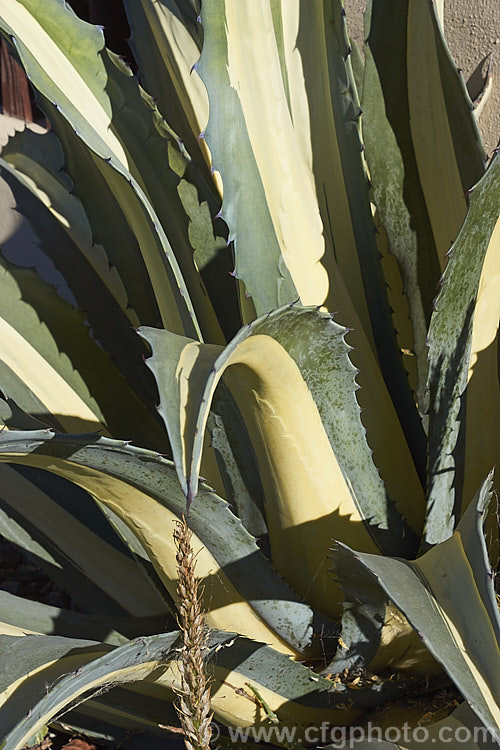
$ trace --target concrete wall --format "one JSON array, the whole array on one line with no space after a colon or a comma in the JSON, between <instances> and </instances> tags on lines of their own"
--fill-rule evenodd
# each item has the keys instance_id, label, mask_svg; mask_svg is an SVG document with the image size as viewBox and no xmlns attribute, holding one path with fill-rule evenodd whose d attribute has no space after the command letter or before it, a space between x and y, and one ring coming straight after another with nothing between
<instances>
[{"instance_id":1,"label":"concrete wall","mask_svg":"<svg viewBox=\"0 0 500 750\"><path fill-rule=\"evenodd\" d=\"M500 0L444 0L444 25L446 38L451 51L467 82L486 56L493 51L493 89L479 119L479 123L487 153L491 154L493 150L498 144L500 137ZM366 4L366 0L344 0L347 14L350 32L356 41L362 42L363 37L362 12ZM476 76L470 83L470 87L475 89L471 92L474 97L477 91Z\"/></svg>"}]
</instances>

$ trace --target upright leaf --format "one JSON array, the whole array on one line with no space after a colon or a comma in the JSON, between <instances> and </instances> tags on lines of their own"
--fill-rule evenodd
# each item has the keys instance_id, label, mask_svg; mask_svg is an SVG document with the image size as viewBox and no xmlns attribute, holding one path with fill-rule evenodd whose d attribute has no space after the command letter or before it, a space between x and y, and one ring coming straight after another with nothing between
<instances>
[{"instance_id":1,"label":"upright leaf","mask_svg":"<svg viewBox=\"0 0 500 750\"><path fill-rule=\"evenodd\" d=\"M500 260L500 159L496 157L483 178L471 194L468 216L454 246L429 328L429 494L430 502L426 524L426 541L431 544L441 541L451 534L458 519L478 489L482 479L498 461L498 442L492 436L497 435L500 411L500 394L497 357L499 314L498 271Z\"/></svg>"},{"instance_id":2,"label":"upright leaf","mask_svg":"<svg viewBox=\"0 0 500 750\"><path fill-rule=\"evenodd\" d=\"M491 571L485 544L480 540L484 532L473 512L465 514L453 536L435 546L423 556L412 562L358 553L351 550L352 558L370 572L411 623L429 650L444 667L481 721L489 728L498 743L500 736L500 616L497 607L492 608L491 602L495 600ZM475 507L483 517L491 498L488 484L475 499Z\"/></svg>"},{"instance_id":3,"label":"upright leaf","mask_svg":"<svg viewBox=\"0 0 500 750\"><path fill-rule=\"evenodd\" d=\"M422 432L398 351L377 249L359 129L359 107L349 58L349 47L341 2L334 0L292 3L244 2L235 4L219 0L210 0L203 5L204 48L198 69L207 87L211 103L206 134L215 169L220 171L224 187L223 214L234 240L237 277L242 280L259 316L287 302L299 301L304 305L324 305L338 313L341 324L354 328L353 345L362 350L370 347L380 366L422 478L425 472L425 450ZM355 362L363 372L364 362Z\"/></svg>"},{"instance_id":4,"label":"upright leaf","mask_svg":"<svg viewBox=\"0 0 500 750\"><path fill-rule=\"evenodd\" d=\"M201 166L207 167L208 157L205 141L199 137L207 120L208 106L207 93L201 81L193 72L193 68L199 57L201 46L201 39L196 13L190 3L144 0L133 2L127 0L125 4L131 32L131 46L139 68L139 73L145 89L157 100L158 108L185 145L191 157Z\"/></svg>"}]
</instances>

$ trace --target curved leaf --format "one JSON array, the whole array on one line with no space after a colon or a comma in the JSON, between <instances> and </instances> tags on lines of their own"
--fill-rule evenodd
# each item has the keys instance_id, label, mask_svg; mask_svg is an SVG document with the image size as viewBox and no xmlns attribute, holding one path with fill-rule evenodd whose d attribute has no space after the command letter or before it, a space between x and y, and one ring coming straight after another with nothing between
<instances>
[{"instance_id":1,"label":"curved leaf","mask_svg":"<svg viewBox=\"0 0 500 750\"><path fill-rule=\"evenodd\" d=\"M17 211L23 215L36 234L41 253L39 273L43 273L43 262L50 259L63 277L61 294L85 311L92 334L107 351L136 394L151 408L155 402L155 390L143 362L145 349L131 327L139 322L135 311L128 308L127 294L115 267L111 268L104 249L93 242L87 218L78 199L69 192L73 187L61 178L62 154L58 141L53 134L39 135L26 130L9 141L1 153L8 163L3 162L3 176L12 191ZM18 265L38 265L38 257L34 257L32 248L26 253L20 239L15 236L2 246L4 255ZM53 285L58 281L53 271L45 271L44 279ZM144 412L140 422L152 422L151 417ZM161 435L157 434L157 446L161 445Z\"/></svg>"},{"instance_id":2,"label":"curved leaf","mask_svg":"<svg viewBox=\"0 0 500 750\"><path fill-rule=\"evenodd\" d=\"M160 578L172 597L176 600L177 568L175 556L174 523L185 511L185 500L172 463L153 453L102 438L90 439L35 432L0 434L0 451L4 460L44 468L75 483L96 497L119 517L137 537L141 545L148 553ZM197 556L197 574L204 579L207 620L211 627L233 630L254 638L261 638L286 653L306 652L315 647L313 640L315 628L329 628L325 621L313 622L313 613L279 577L259 550L255 542L224 502L207 488L202 487L196 504L190 511L190 525L194 534L193 543Z\"/></svg>"},{"instance_id":3,"label":"curved leaf","mask_svg":"<svg viewBox=\"0 0 500 750\"><path fill-rule=\"evenodd\" d=\"M490 605L495 599L493 580L485 545L476 538L484 533L473 514L468 513L462 520L453 536L438 544L423 556L411 562L358 553L351 550L352 558L369 571L389 596L407 617L429 650L444 667L481 721L490 728L498 743L500 736L500 613ZM491 498L488 483L477 500L477 509L482 515ZM471 539L476 535L475 554L468 556L473 551Z\"/></svg>"},{"instance_id":4,"label":"curved leaf","mask_svg":"<svg viewBox=\"0 0 500 750\"><path fill-rule=\"evenodd\" d=\"M103 31L81 21L62 0L6 0L0 15L0 27L13 43L32 84L40 92L42 104L56 127L59 118L64 118L94 153L93 157L105 179L118 197L133 231L142 241L140 246L165 326L197 336L201 334L180 268L169 241L148 196L158 191L161 174L156 163L144 158L144 144L152 134L149 152L166 159L167 143L157 136L153 114L148 104L141 96L138 86L117 59L104 50ZM164 202L162 207L168 214L169 204ZM154 181L150 184L144 184L149 176ZM133 129L135 137L128 137ZM143 138L137 137L142 130Z\"/></svg>"},{"instance_id":5,"label":"curved leaf","mask_svg":"<svg viewBox=\"0 0 500 750\"><path fill-rule=\"evenodd\" d=\"M34 556L36 561L85 611L113 615L129 613L139 616L169 612L168 602L148 581L132 559L126 547L121 545L90 497L65 481L46 473L27 468L0 465L1 485L0 494L3 513L10 538ZM20 530L14 533L14 525Z\"/></svg>"},{"instance_id":6,"label":"curved leaf","mask_svg":"<svg viewBox=\"0 0 500 750\"><path fill-rule=\"evenodd\" d=\"M259 464L266 496L265 509L273 562L299 593L318 608L329 606L327 613L338 612L338 601L328 573L327 551L333 538L352 539L352 543L371 550L392 549L411 557L412 533L392 504L372 460L356 399L355 370L349 359L349 348L343 339L347 331L316 310L292 309L287 307L262 318L243 329L218 357L218 350L164 332L140 329L152 346L154 355L148 362L156 375L161 395L161 412L168 426L179 476L189 499L196 494L204 432L213 395L220 379L224 376L248 425ZM406 464L405 484L398 495L392 494L396 507L416 521L421 489L415 474L415 503L407 503L412 465ZM304 550L300 562L289 558L290 544ZM389 433L392 451L401 450L393 436ZM374 378L372 396L380 384ZM307 497L307 505L297 501ZM387 477L389 489L393 477Z\"/></svg>"},{"instance_id":7,"label":"curved leaf","mask_svg":"<svg viewBox=\"0 0 500 750\"><path fill-rule=\"evenodd\" d=\"M2 332L2 348L0 366L0 387L4 395L11 398L27 413L64 431L87 432L100 430L106 434L124 435L140 442L164 450L165 442L162 432L145 405L139 401L107 354L91 336L83 313L62 299L52 287L41 279L33 270L14 266L0 256L0 325Z\"/></svg>"},{"instance_id":8,"label":"curved leaf","mask_svg":"<svg viewBox=\"0 0 500 750\"><path fill-rule=\"evenodd\" d=\"M206 657L212 676L212 708L217 719L238 727L254 726L256 722L273 728L263 704L277 715L276 740L281 745L279 731L281 727L295 727L299 739L309 725L319 726L322 721L345 724L353 721L370 707L401 693L401 684L396 681L356 690L324 679L267 646L221 631L211 633ZM179 686L179 676L174 657L178 647L178 632L136 639L102 656L103 644L90 645L73 641L75 648L67 653L73 642L61 638L58 647L67 663L66 668L76 670L58 680L46 693L40 685L32 686L32 695L41 697L22 722L16 723L22 715L20 711L5 714L4 724L11 729L5 738L4 750L19 750L30 736L69 705L90 694L109 689L116 684L129 684L145 680L170 689ZM42 646L37 659L40 664L54 648L49 639L33 638ZM17 652L24 639L9 638L13 648ZM27 689L34 680L32 676L26 682ZM281 677L286 673L286 683ZM17 664L16 674L21 670Z\"/></svg>"},{"instance_id":9,"label":"curved leaf","mask_svg":"<svg viewBox=\"0 0 500 750\"><path fill-rule=\"evenodd\" d=\"M335 544L332 556L333 572L343 592L343 612L339 646L334 658L323 673L334 674L345 670L355 675L357 670L368 670L376 675L396 673L426 678L437 677L442 674L441 666L436 662L402 613L394 605L366 569L353 563L351 552Z\"/></svg>"},{"instance_id":10,"label":"curved leaf","mask_svg":"<svg viewBox=\"0 0 500 750\"><path fill-rule=\"evenodd\" d=\"M44 634L106 642L114 646L124 644L128 639L142 635L152 635L162 630L168 625L173 628L176 621L164 614L151 617L108 617L101 615L90 615L51 606L0 591L0 633L9 635L9 626L27 633L27 623L29 623L29 632L33 634Z\"/></svg>"}]
</instances>

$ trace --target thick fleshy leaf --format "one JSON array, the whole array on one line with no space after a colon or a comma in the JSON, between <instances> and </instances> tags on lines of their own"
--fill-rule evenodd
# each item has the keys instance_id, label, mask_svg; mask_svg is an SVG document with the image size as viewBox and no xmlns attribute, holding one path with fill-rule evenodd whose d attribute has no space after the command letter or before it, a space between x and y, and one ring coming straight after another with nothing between
<instances>
[{"instance_id":1,"label":"thick fleshy leaf","mask_svg":"<svg viewBox=\"0 0 500 750\"><path fill-rule=\"evenodd\" d=\"M164 449L165 440L160 429L145 406L140 402L105 352L91 336L83 313L62 299L52 287L41 279L32 269L15 267L0 256L0 319L2 346L0 369L0 388L5 396L12 398L22 409L36 418L67 431L82 432L99 431L135 439L142 444Z\"/></svg>"},{"instance_id":2,"label":"thick fleshy leaf","mask_svg":"<svg viewBox=\"0 0 500 750\"><path fill-rule=\"evenodd\" d=\"M16 432L0 435L0 443L3 460L40 467L72 481L96 497L119 517L137 537L142 546L148 553L160 578L172 597L176 600L177 569L174 537L175 523L185 511L185 500L172 463L151 452L136 449L118 442L101 439L89 441L83 437ZM328 628L328 623L313 620L313 613L279 577L257 547L255 542L224 502L207 488L203 486L190 513L190 525L193 531L193 543L197 556L197 574L203 579L208 623L213 627L236 631L268 642L286 653L311 651L315 629Z\"/></svg>"},{"instance_id":3,"label":"thick fleshy leaf","mask_svg":"<svg viewBox=\"0 0 500 750\"><path fill-rule=\"evenodd\" d=\"M436 285L446 261L446 253L459 231L467 210L466 193L484 174L485 155L464 82L449 53L437 15L439 11L436 3L407 0L396 5L385 0L373 0L366 15L366 57L363 93L363 131L376 204L389 238L390 251L396 258L402 274L413 329L414 347L418 368L417 399L422 405L426 379L426 332Z\"/></svg>"},{"instance_id":4,"label":"thick fleshy leaf","mask_svg":"<svg viewBox=\"0 0 500 750\"><path fill-rule=\"evenodd\" d=\"M99 168L100 161L93 158L93 154L65 120L56 114L57 138L54 133L39 136L39 145L36 151L33 145L28 153L32 153L33 159L38 165L50 163L54 170L58 164L63 171L58 172L57 178L74 196L74 206L80 199L84 211L87 216L91 234L90 243L94 248L102 248L102 253L121 280L124 288L123 295L119 294L119 299L127 304L127 313L134 324L147 322L161 327L162 321L151 282L140 249L141 236L134 235L120 205L119 194L115 195ZM19 151L25 156L28 144L17 135L5 146L5 159L16 166ZM99 257L93 263L100 276L103 271ZM87 236L86 228L82 225L83 240ZM111 280L105 271L109 287ZM50 106L45 99L44 105ZM115 275L112 269L109 274Z\"/></svg>"},{"instance_id":5,"label":"thick fleshy leaf","mask_svg":"<svg viewBox=\"0 0 500 750\"><path fill-rule=\"evenodd\" d=\"M333 565L333 573L343 592L343 611L339 647L332 662L324 671L329 674L338 673L347 670L369 670L375 674L384 674L397 673L435 679L442 675L442 668L435 660L421 641L406 618L393 604L368 571L360 566L353 565L351 552L336 545L331 558Z\"/></svg>"},{"instance_id":6,"label":"thick fleshy leaf","mask_svg":"<svg viewBox=\"0 0 500 750\"><path fill-rule=\"evenodd\" d=\"M451 534L458 519L478 489L482 480L498 461L498 426L500 418L500 392L498 370L498 354L500 239L500 160L497 156L470 196L470 210L454 246L429 328L429 509L426 524L426 541L431 544L441 541Z\"/></svg>"},{"instance_id":7,"label":"thick fleshy leaf","mask_svg":"<svg viewBox=\"0 0 500 750\"><path fill-rule=\"evenodd\" d=\"M491 729L498 743L500 736L500 616L497 608L491 605L495 600L493 577L484 541L479 538L484 532L481 524L477 522L477 513L484 517L491 499L488 481L476 500L474 513L471 508L461 521L453 536L438 544L417 560L410 562L351 551L353 562L361 565L374 576L382 588L406 616L428 649L443 666L482 722Z\"/></svg>"},{"instance_id":8,"label":"thick fleshy leaf","mask_svg":"<svg viewBox=\"0 0 500 750\"><path fill-rule=\"evenodd\" d=\"M245 727L263 723L273 730L268 711L275 713L279 723L276 727L276 742L281 745L279 730L284 727L296 727L297 736L301 737L307 726L319 726L323 720L339 724L350 723L371 707L401 694L403 683L395 681L372 685L361 689L326 680L271 648L238 636L219 631L211 633L206 657L212 677L212 708L215 718L233 726ZM175 657L179 646L178 631L134 640L108 653L104 645L66 639L32 637L29 646L37 646L38 677L34 674L23 681L23 670L28 665L33 669L32 648L24 648L23 658L14 663L14 657L22 651L24 638L0 638L0 648L9 649L9 668L3 683L18 685L15 703L11 701L10 712L3 711L4 750L19 750L30 735L85 694L87 698L117 684L129 686L134 683L139 691L151 683L167 689L179 687L179 675ZM36 703L26 717L26 695L29 691ZM51 689L46 690L43 680L52 671ZM54 675L67 674L54 682ZM62 661L51 665L57 655Z\"/></svg>"},{"instance_id":9,"label":"thick fleshy leaf","mask_svg":"<svg viewBox=\"0 0 500 750\"><path fill-rule=\"evenodd\" d=\"M80 203L70 191L73 187L62 178L62 150L53 134L39 135L26 130L13 137L1 153L8 163L3 162L2 174L11 191L15 208L34 231L38 239L38 246L26 248L16 235L3 244L2 250L5 257L20 266L36 266L47 282L59 286L58 292L67 299L74 302L85 312L92 334L111 356L115 365L127 380L136 395L152 409L155 402L155 387L143 363L145 349L131 327L139 324L136 312L128 308L127 294L115 268L111 268L104 249L94 243L88 221ZM151 417L144 411L140 422L152 424ZM157 446L161 445L161 435L157 429ZM44 270L51 261L55 265Z\"/></svg>"},{"instance_id":10,"label":"thick fleshy leaf","mask_svg":"<svg viewBox=\"0 0 500 750\"><path fill-rule=\"evenodd\" d=\"M7 733L26 718L36 701L47 691L47 687L66 672L74 670L113 649L112 645L98 643L90 640L72 639L55 636L9 636L1 635L0 640L0 650L2 665L0 677L0 734L4 748ZM44 723L26 736L26 741L42 727Z\"/></svg>"},{"instance_id":11,"label":"thick fleshy leaf","mask_svg":"<svg viewBox=\"0 0 500 750\"><path fill-rule=\"evenodd\" d=\"M421 257L425 248L425 223L421 221L411 224L412 202L418 201L418 193L414 189L407 197L404 190L404 180L408 179L409 167L404 164L400 149L386 112L386 105L380 80L386 69L377 69L372 50L379 51L369 36L365 48L364 88L362 101L363 113L363 134L373 187L373 194L382 224L388 239L388 250L395 258L403 280L403 290L409 306L404 311L404 298L396 300L391 295L391 304L396 313L402 312L401 318L409 313L411 321L411 339L401 343L415 355L418 375L416 386L417 401L421 407L427 376L427 351L425 347L428 319L430 312L431 298L425 296L426 286L419 267L426 261ZM427 262L426 274L430 277L429 285L436 284L439 277L439 268ZM391 62L391 73L401 73L400 69ZM394 285L386 272L386 276L391 291ZM391 9L391 16L397 16L399 10ZM421 213L425 216L425 207L421 199ZM399 320L395 324L399 331L401 327Z\"/></svg>"},{"instance_id":12,"label":"thick fleshy leaf","mask_svg":"<svg viewBox=\"0 0 500 750\"><path fill-rule=\"evenodd\" d=\"M361 350L369 347L375 352L422 478L425 471L425 450L422 433L398 351L376 244L358 122L360 113L352 74L342 4L336 0L314 0L310 2L242 2L235 5L224 0L210 0L203 5L204 46L198 69L209 93L210 113L206 134L215 169L220 171L224 186L223 216L234 240L236 261L235 273L252 299L257 316L297 298L303 305L323 304L339 314L341 324L354 328L353 345ZM363 372L365 363L356 363Z\"/></svg>"},{"instance_id":13,"label":"thick fleshy leaf","mask_svg":"<svg viewBox=\"0 0 500 750\"><path fill-rule=\"evenodd\" d=\"M0 631L2 635L14 635L14 630L18 630L20 635L24 633L54 635L66 637L101 641L114 645L121 645L131 638L143 635L151 635L166 629L173 629L176 621L164 614L153 617L106 617L102 615L89 615L44 604L0 591Z\"/></svg>"},{"instance_id":14,"label":"thick fleshy leaf","mask_svg":"<svg viewBox=\"0 0 500 750\"><path fill-rule=\"evenodd\" d=\"M420 474L423 479L425 459L424 435L415 412L396 342L376 241L376 231L370 205L369 187L360 134L360 107L351 65L351 49L347 34L342 3L337 0L314 0L313 7L306 1L297 4L297 12L290 3L281 2L284 27L287 31L287 52L292 119L303 145L303 155L313 174L322 221L326 248L323 263L329 274L329 289L326 304L329 310L336 311L341 324L357 329L362 328L376 355ZM361 347L364 343L353 341L354 347ZM353 338L361 335L356 329ZM349 295L346 300L343 285Z\"/></svg>"},{"instance_id":15,"label":"thick fleshy leaf","mask_svg":"<svg viewBox=\"0 0 500 750\"><path fill-rule=\"evenodd\" d=\"M193 68L200 55L201 41L196 12L191 4L185 2L142 0L135 2L126 0L125 5L131 32L131 47L139 67L139 74L144 87L156 100L160 111L185 145L191 157L201 166L208 157L205 142L199 138L208 116L208 100L206 91L198 76L193 74Z\"/></svg>"},{"instance_id":16,"label":"thick fleshy leaf","mask_svg":"<svg viewBox=\"0 0 500 750\"><path fill-rule=\"evenodd\" d=\"M467 208L465 194L482 176L486 159L473 110L464 82L446 46L434 3L408 0L407 35L407 61L409 120L419 173L439 258L443 267L445 254L453 242L464 219Z\"/></svg>"},{"instance_id":17,"label":"thick fleshy leaf","mask_svg":"<svg viewBox=\"0 0 500 750\"><path fill-rule=\"evenodd\" d=\"M489 729L481 724L465 701L446 718L430 723L423 723L421 719L422 715L420 707L402 714L406 722L401 721L397 703L387 709L382 716L384 725L380 727L377 723L359 727L352 735L357 750L442 750L453 744L463 750L496 750L498 744L493 738ZM335 734L338 748L348 748L347 744L341 745L344 735L340 728ZM346 743L350 742L348 733L345 731ZM396 740L396 742L381 739L387 737Z\"/></svg>"},{"instance_id":18,"label":"thick fleshy leaf","mask_svg":"<svg viewBox=\"0 0 500 750\"><path fill-rule=\"evenodd\" d=\"M133 190L114 173L110 173L57 109L45 98L39 95L40 106L47 114L54 130L63 145L66 165L74 180L75 188L88 213L94 236L101 238L108 255L117 266L138 311L150 308L155 301L162 312L163 323L180 332L189 331L190 325L178 326L168 301L158 296L161 291L156 279L162 277L161 259L165 246L164 231L169 243L167 256L171 255L170 246L175 249L175 258L191 296L199 324L206 338L223 342L221 330L203 281L207 274L204 270L206 265L231 268L226 238L215 235L215 225L211 217L217 213L219 204L212 196L194 165L190 162L145 92L132 88L130 108L142 121L143 141L126 132L127 141L133 142L137 152L136 160L140 165L140 177L145 183L149 200L157 215L153 222L144 222L140 211L133 210L136 200ZM116 237L109 227L109 209L123 226L120 231L127 251L127 257L116 249ZM232 280L224 273L224 279L217 284L223 289L233 286ZM152 300L142 300L141 289L150 289ZM122 72L122 83L131 79ZM182 294L187 293L177 277L175 283L180 283ZM141 323L147 319L142 312ZM103 194L107 204L102 206ZM101 189L96 194L96 183ZM124 96L119 90L116 96ZM208 282L214 284L208 274Z\"/></svg>"},{"instance_id":19,"label":"thick fleshy leaf","mask_svg":"<svg viewBox=\"0 0 500 750\"><path fill-rule=\"evenodd\" d=\"M349 68L345 61L348 49L340 3L314 2L314 10L302 3L239 3L236 7L222 0L212 0L201 7L204 36L203 52L197 68L209 92L210 110L206 134L215 169L220 171L224 185L223 215L235 240L236 276L242 279L259 315L299 297L303 304L322 304L335 286L332 276L338 275L337 261L346 275L344 282L354 300L368 336L371 332L353 226L367 237L375 250L366 178L363 172L356 121L358 113ZM363 183L365 192L356 193L346 183L349 179ZM363 218L354 223L350 213L360 210ZM342 157L352 167L343 174ZM342 267L343 258L333 254L342 253L351 260ZM228 141L226 134L229 127L233 137ZM271 84L274 96L267 96Z\"/></svg>"},{"instance_id":20,"label":"thick fleshy leaf","mask_svg":"<svg viewBox=\"0 0 500 750\"><path fill-rule=\"evenodd\" d=\"M39 566L77 603L87 612L117 615L132 614L138 616L152 615L169 612L168 601L152 586L133 560L127 548L122 545L88 494L58 477L31 468L2 465L0 469L1 527L4 535L32 557Z\"/></svg>"},{"instance_id":21,"label":"thick fleshy leaf","mask_svg":"<svg viewBox=\"0 0 500 750\"><path fill-rule=\"evenodd\" d=\"M57 133L57 120L65 119L92 151L99 169L120 202L132 231L141 240L140 246L164 325L180 332L201 335L184 276L189 271L193 295L203 303L207 313L207 301L194 265L187 235L187 224L176 188L178 178L168 161L169 142L161 135L168 132L160 117L152 111L150 101L142 95L136 81L118 58L105 51L103 31L81 21L62 0L9 0L2 7L0 27L14 45L32 84L40 92L40 105L44 107ZM175 219L169 223L170 238L162 226L169 216ZM176 249L179 259L173 254L171 242L180 243ZM157 166L163 162L170 176Z\"/></svg>"},{"instance_id":22,"label":"thick fleshy leaf","mask_svg":"<svg viewBox=\"0 0 500 750\"><path fill-rule=\"evenodd\" d=\"M220 346L200 343L164 330L143 327L138 331L148 342L153 350L153 357L146 362L155 376L160 394L160 402L158 410L166 425L179 478L185 494L189 496L189 475L191 468L191 459L188 443L197 430L197 399L191 405L191 391L194 387L197 394L201 393L205 386L207 372L223 350ZM224 454L226 459L217 459L212 446L205 437L201 468L202 473L209 483L221 493L226 490L234 496L234 489L228 481L227 466L231 459L228 454L232 453L227 437L219 432L219 454ZM217 410L226 414L225 422L238 420L238 409L233 407L233 400L227 388L228 397ZM178 382L178 389L172 390L173 382ZM244 440L245 432L241 430L241 435Z\"/></svg>"},{"instance_id":23,"label":"thick fleshy leaf","mask_svg":"<svg viewBox=\"0 0 500 750\"><path fill-rule=\"evenodd\" d=\"M118 307L128 315L131 323L137 324L137 315L129 309L126 291L116 268L111 266L103 248L94 242L91 229L83 207L73 191L73 183L64 170L64 157L61 144L53 132L36 132L25 126L23 130L16 130L1 150L3 171L3 176L13 192L16 183L24 187L16 204L17 211L25 213L28 222L32 216L35 200L29 200L29 191L33 194L41 205L56 221L49 226L55 227L59 224L68 240L64 250L71 255L72 262L79 264L80 274L85 260L97 278L92 283L102 282L102 287L97 287L100 293L105 290L111 295ZM74 294L78 291L75 283L68 279L69 264L64 268L61 253L52 256L51 260L64 277ZM44 229L35 232L44 253L50 252L43 234Z\"/></svg>"},{"instance_id":24,"label":"thick fleshy leaf","mask_svg":"<svg viewBox=\"0 0 500 750\"><path fill-rule=\"evenodd\" d=\"M415 552L413 534L396 510L411 517L411 525L418 527L418 503L422 503L421 489L412 463L406 463L404 483L397 492L397 478L387 474L387 493L371 457L356 397L355 369L349 361L349 347L344 340L346 330L316 310L285 307L244 328L218 357L218 350L165 332L141 329L153 347L154 357L148 361L156 375L161 395L161 411L170 431L178 473L188 498L196 494L204 432L213 395L223 375L247 424L259 464L266 497L265 509L273 562L286 579L316 607L327 607L328 615L339 610L328 569L327 551L333 538L352 539L351 543L367 550L391 549L393 553L410 556ZM369 406L377 404L375 393L384 394L380 373L373 380ZM368 440L382 451L381 432L368 433ZM290 545L304 550L300 561L289 558ZM408 502L412 472L415 478L413 503ZM389 433L393 454L402 445ZM178 383L172 392L172 374ZM307 496L307 505L297 500Z\"/></svg>"},{"instance_id":25,"label":"thick fleshy leaf","mask_svg":"<svg viewBox=\"0 0 500 750\"><path fill-rule=\"evenodd\" d=\"M240 518L246 529L254 536L258 537L259 546L268 553L267 526L265 520L265 498L257 460L244 420L229 389L224 383L220 382L215 393L210 415L207 421L207 429L210 435L210 447L214 451L225 491L225 496L236 515Z\"/></svg>"},{"instance_id":26,"label":"thick fleshy leaf","mask_svg":"<svg viewBox=\"0 0 500 750\"><path fill-rule=\"evenodd\" d=\"M396 7L386 0L373 0L368 25L367 42L370 64L374 61L385 101L386 112L403 158L406 180L405 201L411 214L417 210L421 224L427 212L440 267L444 267L446 253L458 233L467 209L465 194L484 174L485 154L464 82L449 53L437 15L436 3L407 0Z\"/></svg>"},{"instance_id":27,"label":"thick fleshy leaf","mask_svg":"<svg viewBox=\"0 0 500 750\"><path fill-rule=\"evenodd\" d=\"M52 636L10 637L2 636L0 640L0 651L4 668L0 681L0 730L5 740L5 734L17 724L22 728L24 720L35 719L34 704L48 696L49 688L55 687L63 676L68 675L73 680L79 677L85 665L112 651L113 647L109 644L86 640ZM149 683L141 693L143 683L133 684L127 689L119 687L104 697L95 693L79 709L79 716L84 722L76 725L86 727L85 717L97 717L99 722L111 722L116 732L116 726L136 730L155 728L159 722L175 722L175 711L169 702L173 697L171 691ZM74 724L74 711L60 718L63 724ZM178 635L175 631L162 640L171 642Z\"/></svg>"}]
</instances>

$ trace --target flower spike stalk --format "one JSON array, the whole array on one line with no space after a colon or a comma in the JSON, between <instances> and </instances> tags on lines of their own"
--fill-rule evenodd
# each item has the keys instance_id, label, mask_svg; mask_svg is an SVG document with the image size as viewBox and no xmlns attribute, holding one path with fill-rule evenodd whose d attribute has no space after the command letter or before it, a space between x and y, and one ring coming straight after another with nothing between
<instances>
[{"instance_id":1,"label":"flower spike stalk","mask_svg":"<svg viewBox=\"0 0 500 750\"><path fill-rule=\"evenodd\" d=\"M208 750L212 734L211 723L212 718L209 679L206 673L204 661L208 632L201 603L200 586L195 574L196 561L191 544L192 533L184 515L175 528L174 536L177 548L178 580L177 592L178 596L178 620L183 642L179 664L181 683L176 707L184 733L186 750Z\"/></svg>"}]
</instances>

